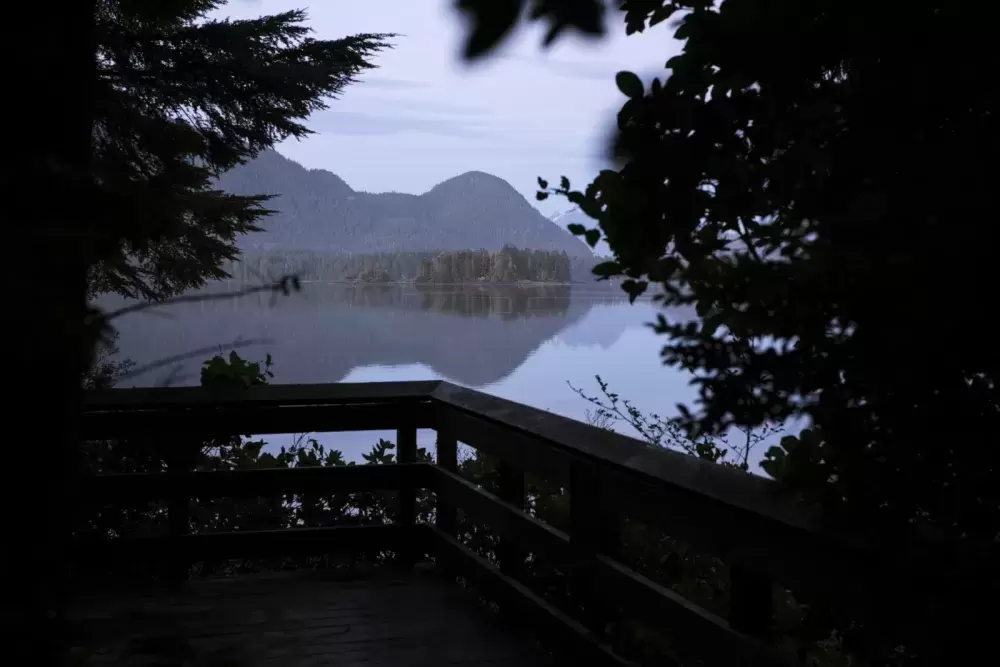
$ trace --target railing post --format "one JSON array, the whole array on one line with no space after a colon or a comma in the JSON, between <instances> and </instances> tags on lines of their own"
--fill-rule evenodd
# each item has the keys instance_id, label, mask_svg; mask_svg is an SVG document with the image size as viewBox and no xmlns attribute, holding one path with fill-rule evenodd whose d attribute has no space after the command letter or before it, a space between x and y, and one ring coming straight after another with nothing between
<instances>
[{"instance_id":1,"label":"railing post","mask_svg":"<svg viewBox=\"0 0 1000 667\"><path fill-rule=\"evenodd\" d=\"M416 496L416 486L410 481L399 490L399 511L398 520L401 525L415 525L417 515ZM397 462L403 464L416 462L417 442L416 426L397 429ZM402 564L409 565L416 561L419 556L413 544L407 544L399 555Z\"/></svg>"},{"instance_id":2,"label":"railing post","mask_svg":"<svg viewBox=\"0 0 1000 667\"><path fill-rule=\"evenodd\" d=\"M453 434L445 428L439 428L437 432L437 465L449 472L457 473L458 469L457 456L457 441ZM446 534L452 536L456 535L457 525L457 509L448 497L439 493L436 498L435 521L436 527Z\"/></svg>"},{"instance_id":3,"label":"railing post","mask_svg":"<svg viewBox=\"0 0 1000 667\"><path fill-rule=\"evenodd\" d=\"M505 502L523 510L525 505L525 479L523 469L505 460L500 460L497 469L499 480L499 497ZM504 535L499 537L499 546L497 555L501 571L508 576L518 576L523 568L524 558L524 552L516 539L511 535Z\"/></svg>"},{"instance_id":4,"label":"railing post","mask_svg":"<svg viewBox=\"0 0 1000 667\"><path fill-rule=\"evenodd\" d=\"M762 639L767 638L770 633L773 613L773 596L772 583L769 578L755 573L744 567L734 565L730 567L729 588L730 599L729 620L731 627L735 630Z\"/></svg>"},{"instance_id":5,"label":"railing post","mask_svg":"<svg viewBox=\"0 0 1000 667\"><path fill-rule=\"evenodd\" d=\"M575 460L570 469L570 538L574 558L573 575L574 590L584 598L580 601L591 629L603 632L608 622L614 619L617 613L608 606L599 587L597 554L615 556L620 548L620 525L612 494L601 482L597 464Z\"/></svg>"},{"instance_id":6,"label":"railing post","mask_svg":"<svg viewBox=\"0 0 1000 667\"><path fill-rule=\"evenodd\" d=\"M449 472L457 474L458 470L458 453L457 440L452 431L446 425L439 425L437 429L436 458L437 465ZM437 529L449 536L456 537L458 525L457 516L457 508L451 498L439 488L436 495L435 516L435 524ZM447 557L447 552L443 550L435 554L436 565L442 573L453 578L457 573L453 563Z\"/></svg>"},{"instance_id":7,"label":"railing post","mask_svg":"<svg viewBox=\"0 0 1000 667\"><path fill-rule=\"evenodd\" d=\"M191 516L190 509L191 499L179 484L172 484L167 508L169 536L178 540L189 533ZM166 475L172 475L193 470L195 463L195 452L192 445L180 438L168 443L162 440L156 442L157 449L161 451L167 468ZM179 589L187 579L190 564L187 554L177 543L167 556L166 573L168 586L172 589Z\"/></svg>"}]
</instances>

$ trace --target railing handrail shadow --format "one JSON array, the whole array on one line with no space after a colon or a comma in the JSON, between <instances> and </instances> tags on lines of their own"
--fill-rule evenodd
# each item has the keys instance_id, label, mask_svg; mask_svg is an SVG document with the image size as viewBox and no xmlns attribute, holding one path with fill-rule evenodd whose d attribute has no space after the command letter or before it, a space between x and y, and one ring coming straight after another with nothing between
<instances>
[{"instance_id":1,"label":"railing handrail shadow","mask_svg":"<svg viewBox=\"0 0 1000 667\"><path fill-rule=\"evenodd\" d=\"M841 600L861 613L871 613L870 600L902 589L931 558L940 570L940 550L892 551L823 530L814 513L795 503L774 481L718 466L677 452L655 449L638 440L443 381L314 385L268 385L221 393L197 388L116 389L87 395L82 423L84 438L97 439L132 434L155 434L162 439L184 434L320 432L397 429L399 465L366 467L205 472L147 473L102 476L88 481L87 492L93 499L171 497L180 523L182 501L213 489L216 495L261 495L332 487L344 491L380 489L400 491L400 524L364 534L375 543L421 549L468 573L540 623L549 624L591 648L581 656L622 664L586 627L527 590L501 556L498 569L463 546L455 534L457 508L498 527L501 539L515 541L514 550L529 547L562 553L580 565L596 599L628 597L631 604L674 621L677 627L715 638L705 648L723 662L737 658L741 664L772 664L777 660L765 642L772 610L772 582L813 590ZM730 567L730 618L717 617L617 562L622 514L640 517L724 559ZM219 538L203 535L177 536L189 556L207 550L215 557L330 544L331 535L359 534L353 530L314 530L303 537L251 534ZM524 472L539 472L570 491L569 532L549 526L524 511ZM458 475L456 446L460 441L497 458L504 468L501 493L496 497ZM416 488L429 488L439 498L434 527L414 524ZM416 463L416 429L437 429L437 464Z\"/></svg>"}]
</instances>

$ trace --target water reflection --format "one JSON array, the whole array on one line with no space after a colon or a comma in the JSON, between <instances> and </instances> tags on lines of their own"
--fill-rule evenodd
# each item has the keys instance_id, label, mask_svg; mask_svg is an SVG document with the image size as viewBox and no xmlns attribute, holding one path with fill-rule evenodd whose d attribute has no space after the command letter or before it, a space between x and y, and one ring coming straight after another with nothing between
<instances>
[{"instance_id":1,"label":"water reflection","mask_svg":"<svg viewBox=\"0 0 1000 667\"><path fill-rule=\"evenodd\" d=\"M658 354L664 341L645 325L655 319L659 309L644 299L631 305L620 291L586 286L411 286L324 284L306 284L301 293L283 297L260 293L241 298L170 305L157 314L146 312L119 319L121 353L142 364L204 348L225 354L242 340L269 339L239 350L244 358L259 359L270 353L274 359L275 383L378 382L443 378L502 397L586 422L589 405L570 388L579 386L593 396L599 390L593 376L598 374L643 412L672 415L678 402L690 403L695 397L690 375L662 365ZM161 384L167 378L174 384L197 384L202 361L214 352L207 352L127 381L126 386ZM347 459L357 461L380 438L395 439L394 432L315 434L325 446L342 450ZM270 449L292 443L293 436L269 436ZM434 433L421 431L419 445L433 449ZM674 311L669 316L686 320L694 314ZM102 303L106 308L123 305L109 298ZM753 456L753 470L766 444ZM634 435L625 425L618 425L620 431Z\"/></svg>"},{"instance_id":2,"label":"water reflection","mask_svg":"<svg viewBox=\"0 0 1000 667\"><path fill-rule=\"evenodd\" d=\"M419 364L428 367L435 375L478 388L501 381L526 361L542 344L571 330L575 345L608 344L625 329L626 322L606 320L598 339L588 340L587 332L573 327L597 306L626 303L620 291L572 286L502 286L444 285L422 286L327 284L305 284L301 293L286 296L258 293L234 299L175 304L119 319L121 353L141 364L208 348L224 352L247 341L264 341L245 346L240 355L256 359L270 353L275 361L275 382L292 383L337 382L358 368ZM206 354L130 379L129 384L152 385L171 377L174 384L196 384L201 363ZM110 298L101 304L110 308L120 305Z\"/></svg>"}]
</instances>

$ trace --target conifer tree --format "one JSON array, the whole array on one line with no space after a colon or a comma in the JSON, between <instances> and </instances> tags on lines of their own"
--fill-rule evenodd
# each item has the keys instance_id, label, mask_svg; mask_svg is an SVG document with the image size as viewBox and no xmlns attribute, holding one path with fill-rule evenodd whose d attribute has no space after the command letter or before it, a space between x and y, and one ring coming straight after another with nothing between
<instances>
[{"instance_id":1,"label":"conifer tree","mask_svg":"<svg viewBox=\"0 0 1000 667\"><path fill-rule=\"evenodd\" d=\"M303 11L290 11L248 20L207 19L207 15L225 4L225 0L98 0L96 22L97 70L94 172L102 191L100 215L84 224L94 223L90 294L113 292L130 297L161 299L201 285L208 279L226 277L222 265L239 254L234 241L240 234L257 230L260 219L267 214L265 196L233 196L214 188L213 178L285 138L309 135L305 120L373 65L370 58L389 46L387 34L358 34L330 41L312 38Z\"/></svg>"}]
</instances>

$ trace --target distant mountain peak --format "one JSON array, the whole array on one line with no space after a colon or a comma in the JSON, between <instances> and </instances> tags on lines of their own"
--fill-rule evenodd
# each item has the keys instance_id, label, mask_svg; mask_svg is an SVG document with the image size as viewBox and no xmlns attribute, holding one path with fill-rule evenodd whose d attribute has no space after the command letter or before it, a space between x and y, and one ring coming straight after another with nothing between
<instances>
[{"instance_id":1,"label":"distant mountain peak","mask_svg":"<svg viewBox=\"0 0 1000 667\"><path fill-rule=\"evenodd\" d=\"M220 188L236 195L267 194L279 195L267 205L275 213L260 222L264 231L240 237L239 245L243 249L300 250L360 253L447 251L474 249L498 250L507 244L526 249L564 251L572 257L583 258L591 256L587 245L547 219L504 179L481 171L469 171L442 182L422 194L356 192L334 173L319 169L308 169L274 151L265 151L257 158L222 175L217 181Z\"/></svg>"},{"instance_id":2,"label":"distant mountain peak","mask_svg":"<svg viewBox=\"0 0 1000 667\"><path fill-rule=\"evenodd\" d=\"M326 181L328 184L333 185L340 189L350 192L355 192L341 177L326 170L320 169L309 169L308 172Z\"/></svg>"},{"instance_id":3,"label":"distant mountain peak","mask_svg":"<svg viewBox=\"0 0 1000 667\"><path fill-rule=\"evenodd\" d=\"M507 183L503 179L489 173L477 170L472 170L463 173L449 180L483 180Z\"/></svg>"},{"instance_id":4,"label":"distant mountain peak","mask_svg":"<svg viewBox=\"0 0 1000 667\"><path fill-rule=\"evenodd\" d=\"M512 193L517 193L511 184L502 178L482 171L472 170L448 179L434 186L429 192L433 192L442 189L459 189L476 191L481 189L500 190L506 190Z\"/></svg>"},{"instance_id":5,"label":"distant mountain peak","mask_svg":"<svg viewBox=\"0 0 1000 667\"><path fill-rule=\"evenodd\" d=\"M309 169L272 149L260 152L256 158L222 176L220 183L224 185L229 175L234 173L241 173L246 181L259 183L258 190L253 194L276 194L283 195L294 189L294 183L308 182L314 190L324 192L328 196L341 197L354 194L354 190L339 176L323 169ZM238 194L251 194L247 192Z\"/></svg>"}]
</instances>

